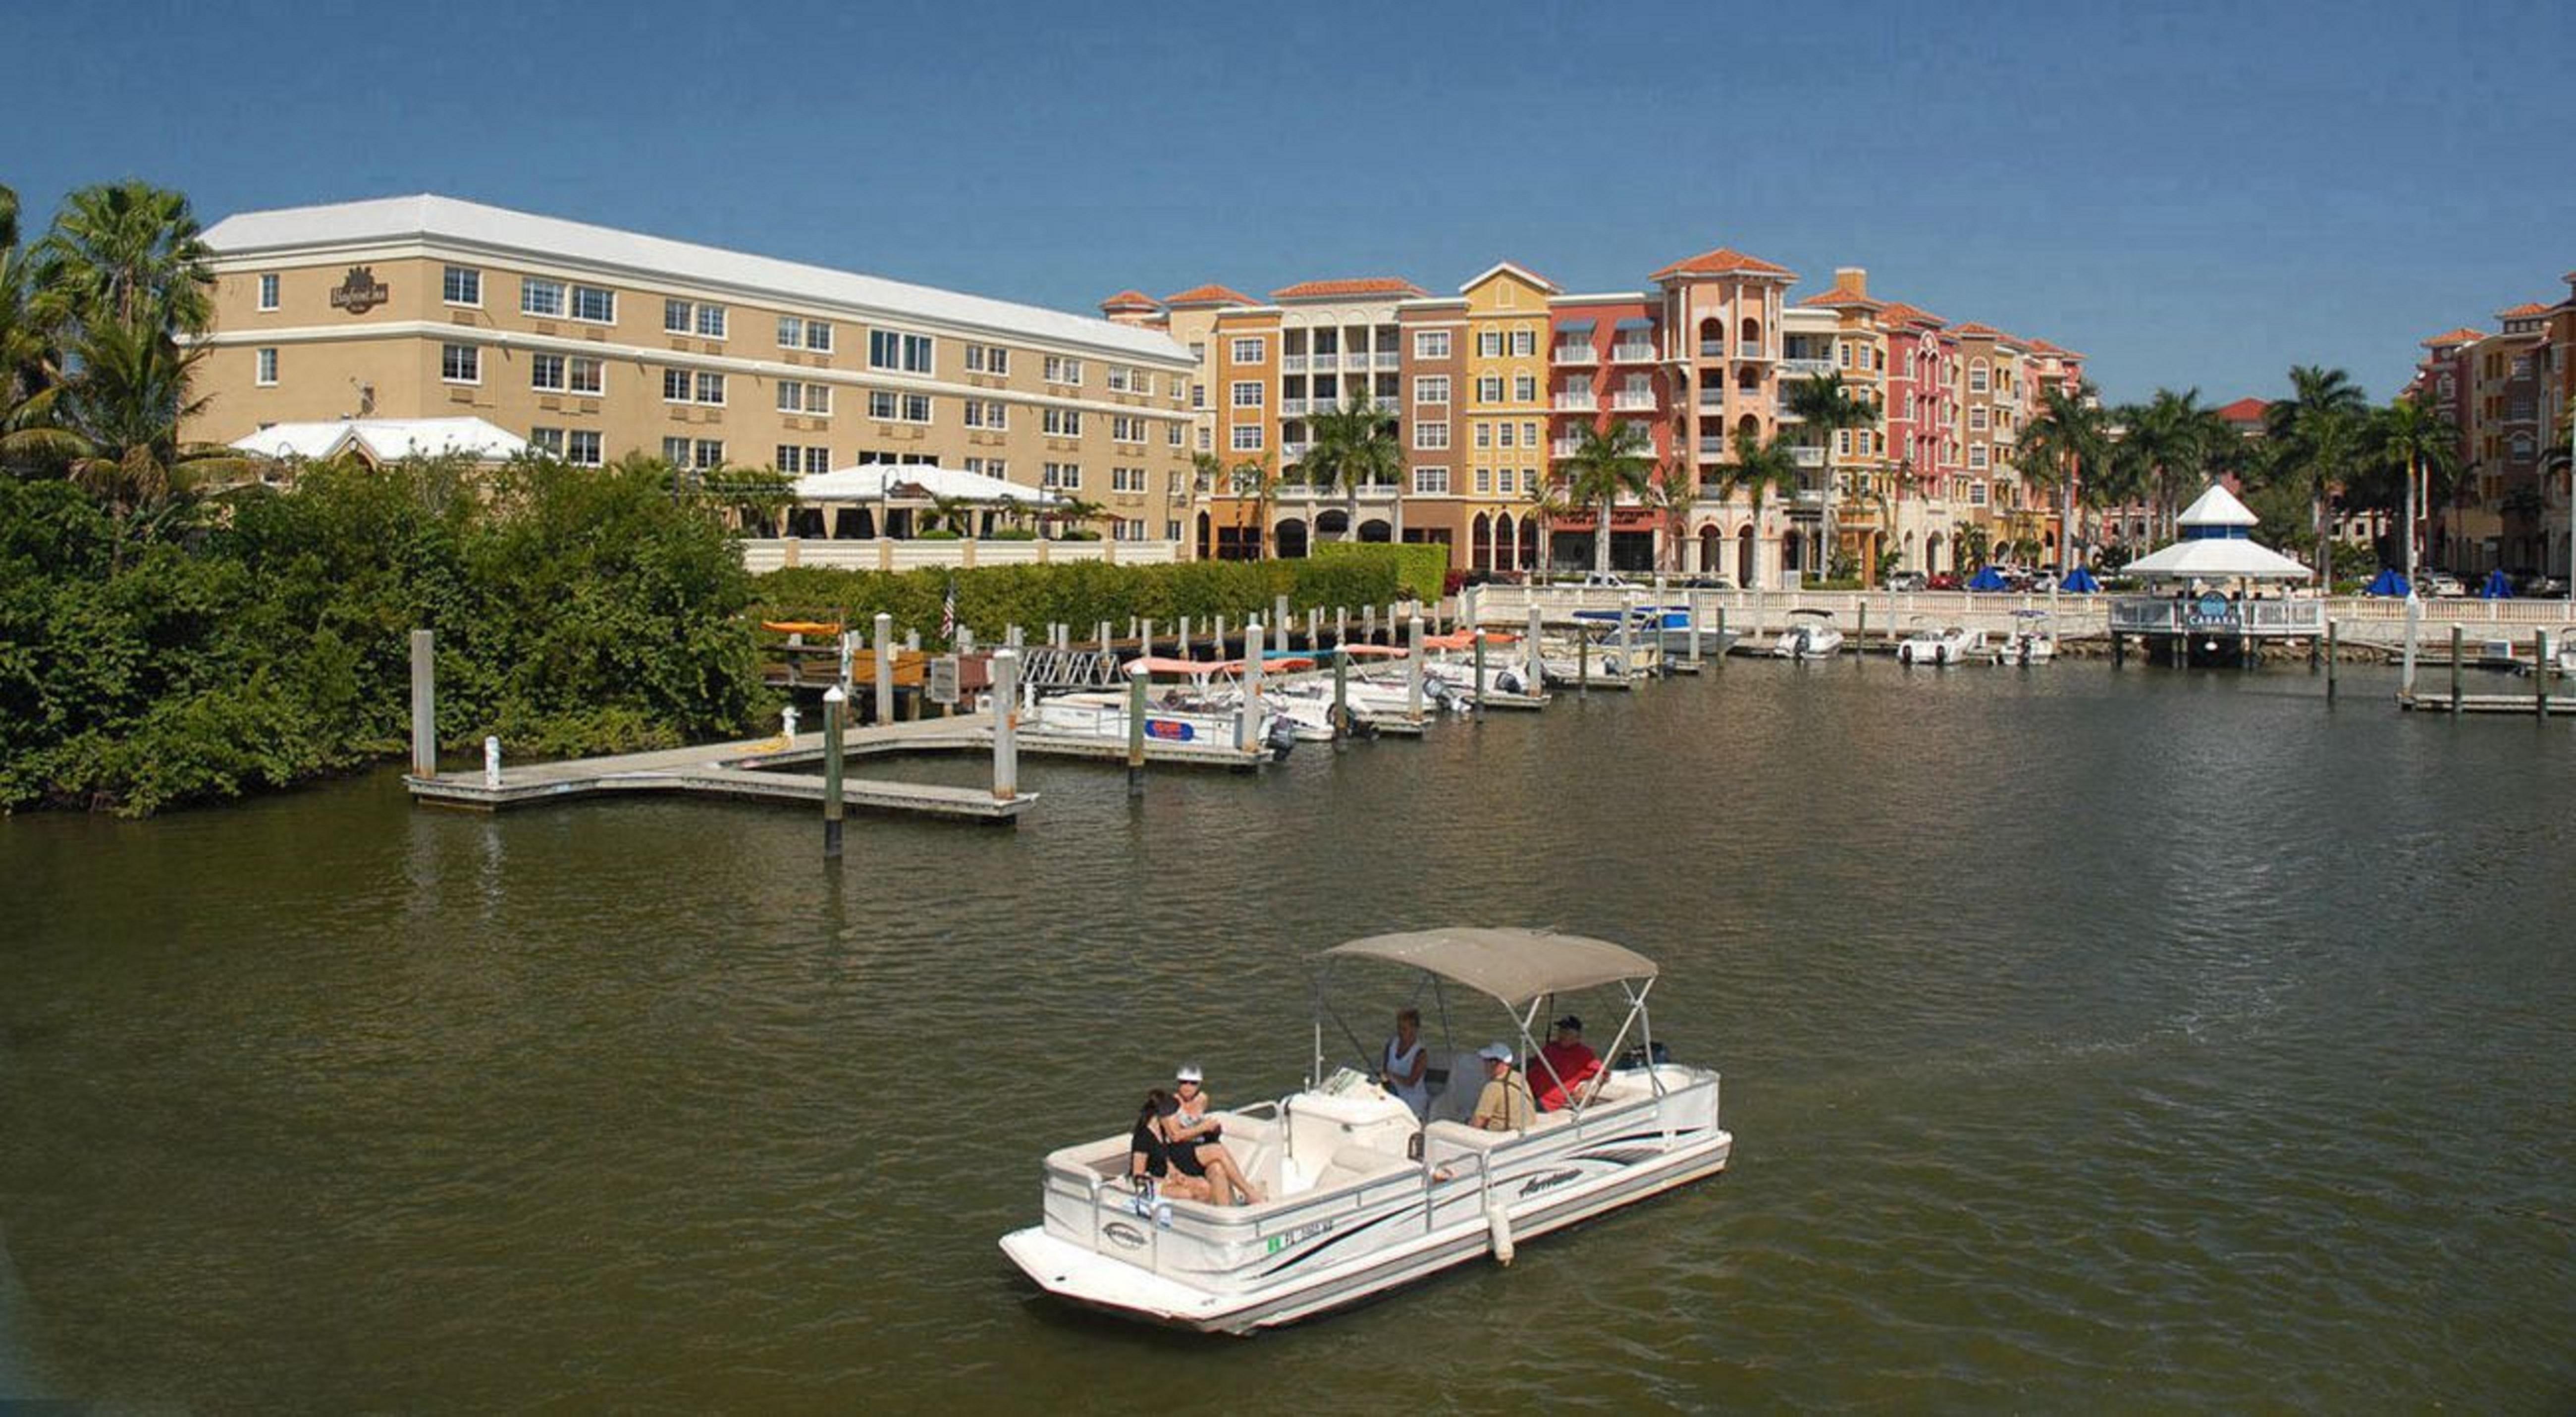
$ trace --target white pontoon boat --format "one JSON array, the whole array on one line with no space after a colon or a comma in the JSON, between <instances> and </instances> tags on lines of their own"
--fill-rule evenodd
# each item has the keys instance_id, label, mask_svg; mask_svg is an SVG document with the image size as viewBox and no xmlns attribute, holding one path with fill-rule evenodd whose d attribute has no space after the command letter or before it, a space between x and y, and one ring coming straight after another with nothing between
<instances>
[{"instance_id":1,"label":"white pontoon boat","mask_svg":"<svg viewBox=\"0 0 2576 1417\"><path fill-rule=\"evenodd\" d=\"M1476 1052L1434 1053L1435 1091L1426 1121L1353 1067L1325 1073L1323 1020L1331 1013L1319 981L1314 1065L1309 1086L1278 1101L1216 1111L1226 1145L1266 1201L1233 1208L1140 1194L1129 1182L1129 1135L1123 1131L1052 1152L1043 1161L1042 1222L1000 1241L1010 1259L1050 1294L1120 1315L1210 1331L1249 1333L1353 1303L1489 1253L1508 1263L1517 1243L1722 1171L1733 1139L1719 1124L1720 1076L1714 1069L1669 1061L1650 1033L1646 1002L1658 969L1650 960L1608 941L1522 929L1454 928L1362 938L1328 950L1324 967L1361 958L1421 971L1445 1020L1450 984L1486 995L1504 1008L1520 1058L1533 1054L1531 1029L1559 993L1615 988L1626 1000L1626 1019L1604 1057L1615 1061L1595 1090L1515 1131L1478 1130L1466 1124L1483 1082Z\"/></svg>"}]
</instances>

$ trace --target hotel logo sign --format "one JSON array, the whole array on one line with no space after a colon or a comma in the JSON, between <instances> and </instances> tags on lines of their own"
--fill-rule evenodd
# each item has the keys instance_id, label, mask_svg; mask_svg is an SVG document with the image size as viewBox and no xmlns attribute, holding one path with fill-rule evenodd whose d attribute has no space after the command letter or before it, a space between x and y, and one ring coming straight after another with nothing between
<instances>
[{"instance_id":1,"label":"hotel logo sign","mask_svg":"<svg viewBox=\"0 0 2576 1417\"><path fill-rule=\"evenodd\" d=\"M369 266L353 266L347 271L341 284L329 292L329 302L332 307L357 316L389 301L389 287L376 280Z\"/></svg>"}]
</instances>

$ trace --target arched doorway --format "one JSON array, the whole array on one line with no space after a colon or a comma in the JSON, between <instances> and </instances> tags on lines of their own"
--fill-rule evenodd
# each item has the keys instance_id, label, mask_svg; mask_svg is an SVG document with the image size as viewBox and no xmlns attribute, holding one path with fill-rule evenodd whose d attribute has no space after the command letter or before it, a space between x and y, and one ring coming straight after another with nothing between
<instances>
[{"instance_id":1,"label":"arched doorway","mask_svg":"<svg viewBox=\"0 0 2576 1417\"><path fill-rule=\"evenodd\" d=\"M1321 512L1316 515L1313 525L1314 539L1318 541L1335 541L1347 539L1347 532L1349 524L1347 512L1336 509Z\"/></svg>"},{"instance_id":2,"label":"arched doorway","mask_svg":"<svg viewBox=\"0 0 2576 1417\"><path fill-rule=\"evenodd\" d=\"M1297 518L1287 518L1279 522L1273 533L1276 555L1283 559L1297 559L1308 555L1308 527L1304 520Z\"/></svg>"},{"instance_id":3,"label":"arched doorway","mask_svg":"<svg viewBox=\"0 0 2576 1417\"><path fill-rule=\"evenodd\" d=\"M1718 317L1710 317L1702 320L1699 326L1699 336L1701 352L1704 356L1720 356L1724 353L1725 335L1725 325L1723 319Z\"/></svg>"},{"instance_id":4,"label":"arched doorway","mask_svg":"<svg viewBox=\"0 0 2576 1417\"><path fill-rule=\"evenodd\" d=\"M1752 587L1756 582L1757 552L1756 532L1752 525L1747 524L1738 532L1738 571L1736 579L1739 587Z\"/></svg>"},{"instance_id":5,"label":"arched doorway","mask_svg":"<svg viewBox=\"0 0 2576 1417\"><path fill-rule=\"evenodd\" d=\"M1509 513L1502 513L1496 517L1494 525L1494 553L1493 566L1497 569L1508 569L1518 563L1518 528L1515 518Z\"/></svg>"},{"instance_id":6,"label":"arched doorway","mask_svg":"<svg viewBox=\"0 0 2576 1417\"><path fill-rule=\"evenodd\" d=\"M1747 315L1740 322L1740 340L1743 345L1758 350L1762 342L1762 328L1759 320Z\"/></svg>"},{"instance_id":7,"label":"arched doorway","mask_svg":"<svg viewBox=\"0 0 2576 1417\"><path fill-rule=\"evenodd\" d=\"M1211 518L1208 512L1202 511L1196 516L1196 530L1199 559L1210 559L1216 557L1216 549L1213 543Z\"/></svg>"},{"instance_id":8,"label":"arched doorway","mask_svg":"<svg viewBox=\"0 0 2576 1417\"><path fill-rule=\"evenodd\" d=\"M1719 528L1713 524L1702 528L1698 535L1699 550L1698 567L1703 573L1715 575L1723 574L1724 538Z\"/></svg>"},{"instance_id":9,"label":"arched doorway","mask_svg":"<svg viewBox=\"0 0 2576 1417\"><path fill-rule=\"evenodd\" d=\"M1363 521L1359 528L1358 540L1363 543L1382 544L1391 542L1393 538L1392 527L1388 521L1372 518Z\"/></svg>"},{"instance_id":10,"label":"arched doorway","mask_svg":"<svg viewBox=\"0 0 2576 1417\"><path fill-rule=\"evenodd\" d=\"M1927 574L1944 573L1951 569L1944 563L1947 547L1944 535L1935 531L1926 538L1924 553L1924 568Z\"/></svg>"},{"instance_id":11,"label":"arched doorway","mask_svg":"<svg viewBox=\"0 0 2576 1417\"><path fill-rule=\"evenodd\" d=\"M1740 436L1759 437L1759 424L1756 415L1746 413L1738 419L1736 431Z\"/></svg>"},{"instance_id":12,"label":"arched doorway","mask_svg":"<svg viewBox=\"0 0 2576 1417\"><path fill-rule=\"evenodd\" d=\"M1494 547L1492 529L1487 514L1480 512L1473 519L1471 525L1471 568L1478 570L1490 570L1493 565Z\"/></svg>"}]
</instances>

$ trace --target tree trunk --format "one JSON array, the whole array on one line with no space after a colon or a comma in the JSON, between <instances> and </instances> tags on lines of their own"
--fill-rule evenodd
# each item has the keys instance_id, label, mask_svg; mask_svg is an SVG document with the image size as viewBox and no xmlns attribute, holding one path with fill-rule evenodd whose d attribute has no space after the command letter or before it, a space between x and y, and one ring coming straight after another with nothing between
<instances>
[{"instance_id":1,"label":"tree trunk","mask_svg":"<svg viewBox=\"0 0 2576 1417\"><path fill-rule=\"evenodd\" d=\"M2418 567L2417 537L2418 533L2417 488L2417 470L2414 457L2410 453L2405 496L2405 531L2404 573L2410 595L2414 594Z\"/></svg>"},{"instance_id":2,"label":"tree trunk","mask_svg":"<svg viewBox=\"0 0 2576 1417\"><path fill-rule=\"evenodd\" d=\"M2331 549L2328 544L2325 531L2326 497L2321 484L2312 501L2312 530L2315 538L2318 584L2321 592L2331 586Z\"/></svg>"},{"instance_id":3,"label":"tree trunk","mask_svg":"<svg viewBox=\"0 0 2576 1417\"><path fill-rule=\"evenodd\" d=\"M1599 506L1594 549L1594 569L1596 573L1607 573L1610 568L1610 518L1612 501L1606 496Z\"/></svg>"}]
</instances>

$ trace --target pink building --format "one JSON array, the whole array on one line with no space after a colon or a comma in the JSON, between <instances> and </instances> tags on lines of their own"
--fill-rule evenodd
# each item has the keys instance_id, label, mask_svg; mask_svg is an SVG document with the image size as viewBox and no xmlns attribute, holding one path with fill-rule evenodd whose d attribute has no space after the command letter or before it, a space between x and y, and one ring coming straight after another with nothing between
<instances>
[{"instance_id":1,"label":"pink building","mask_svg":"<svg viewBox=\"0 0 2576 1417\"><path fill-rule=\"evenodd\" d=\"M1638 429L1659 481L1677 460L1672 373L1663 362L1665 344L1656 315L1660 305L1640 293L1551 296L1549 447L1552 468L1574 453L1586 428L1606 429L1621 422ZM1656 506L1623 503L1612 510L1612 566L1625 570L1680 569L1679 532ZM1551 520L1557 560L1588 564L1597 510L1578 506Z\"/></svg>"}]
</instances>

